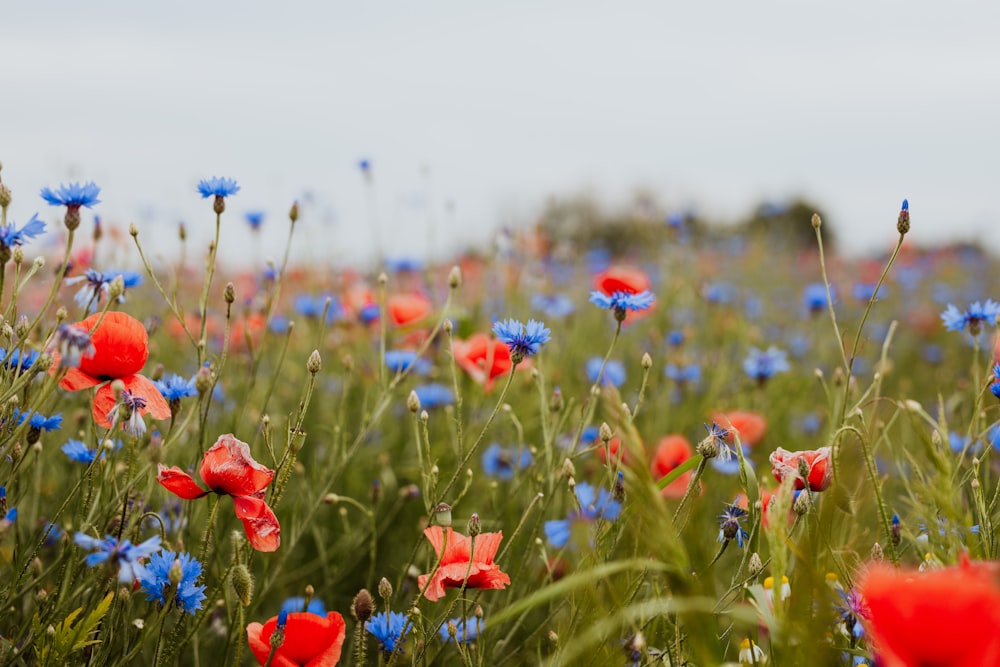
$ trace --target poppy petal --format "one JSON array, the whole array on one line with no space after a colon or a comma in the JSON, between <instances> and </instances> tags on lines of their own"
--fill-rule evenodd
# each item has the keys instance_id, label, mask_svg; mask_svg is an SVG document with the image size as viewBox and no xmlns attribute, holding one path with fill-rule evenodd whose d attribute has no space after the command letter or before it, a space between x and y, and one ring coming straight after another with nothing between
<instances>
[{"instance_id":1,"label":"poppy petal","mask_svg":"<svg viewBox=\"0 0 1000 667\"><path fill-rule=\"evenodd\" d=\"M92 377L109 379L126 377L139 372L148 359L148 335L142 323L128 314L118 311L93 314L74 325L90 333L92 343L95 349L94 354L81 359L79 370Z\"/></svg>"},{"instance_id":2,"label":"poppy petal","mask_svg":"<svg viewBox=\"0 0 1000 667\"><path fill-rule=\"evenodd\" d=\"M305 612L292 612L287 615L284 641L274 653L271 663L272 667L334 667L339 660L346 635L346 627L342 616L336 612L328 612L325 617ZM263 624L250 622L247 627L248 641L251 649L261 664L265 664L271 651L270 640L277 626L277 617L273 617Z\"/></svg>"},{"instance_id":3,"label":"poppy petal","mask_svg":"<svg viewBox=\"0 0 1000 667\"><path fill-rule=\"evenodd\" d=\"M243 524L246 534L251 545L255 550L263 552L274 552L280 545L280 525L275 515L269 506L261 499L249 497L234 497L236 514Z\"/></svg>"},{"instance_id":4,"label":"poppy petal","mask_svg":"<svg viewBox=\"0 0 1000 667\"><path fill-rule=\"evenodd\" d=\"M170 418L172 414L168 404L154 384L143 375L137 374L124 379L125 387L134 394L146 400L146 407L139 410L141 414L150 414L154 419L162 420Z\"/></svg>"},{"instance_id":5,"label":"poppy petal","mask_svg":"<svg viewBox=\"0 0 1000 667\"><path fill-rule=\"evenodd\" d=\"M235 496L250 496L264 489L271 481L275 473L252 458L248 444L241 441L231 434L223 434L205 454L200 469L200 475L207 486L217 492Z\"/></svg>"},{"instance_id":6,"label":"poppy petal","mask_svg":"<svg viewBox=\"0 0 1000 667\"><path fill-rule=\"evenodd\" d=\"M115 393L110 383L106 383L98 389L95 394L92 406L92 415L96 423L104 428L109 429L112 427L112 421L107 417L115 406L117 401Z\"/></svg>"},{"instance_id":7,"label":"poppy petal","mask_svg":"<svg viewBox=\"0 0 1000 667\"><path fill-rule=\"evenodd\" d=\"M76 391L92 387L101 384L102 380L87 374L77 368L69 368L60 382L60 387L67 391ZM51 368L57 368L55 362Z\"/></svg>"},{"instance_id":8,"label":"poppy petal","mask_svg":"<svg viewBox=\"0 0 1000 667\"><path fill-rule=\"evenodd\" d=\"M207 495L210 491L203 490L195 481L191 476L176 466L168 468L162 464L158 464L158 468L157 481L167 489L182 499L190 500L199 498Z\"/></svg>"}]
</instances>

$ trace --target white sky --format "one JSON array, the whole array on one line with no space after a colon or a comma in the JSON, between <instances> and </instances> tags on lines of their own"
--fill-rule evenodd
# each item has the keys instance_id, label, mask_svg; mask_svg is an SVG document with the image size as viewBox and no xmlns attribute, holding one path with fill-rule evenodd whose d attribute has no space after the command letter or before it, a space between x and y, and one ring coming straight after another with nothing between
<instances>
[{"instance_id":1,"label":"white sky","mask_svg":"<svg viewBox=\"0 0 1000 667\"><path fill-rule=\"evenodd\" d=\"M636 187L652 188L670 206L693 205L710 216L735 218L760 201L802 195L817 201L853 251L890 245L900 200L910 198L914 240L928 243L947 238L990 238L1000 150L1000 3L851 0L832 3L768 0L753 2L583 2L579 0L476 2L131 2L54 0L6 3L0 32L0 152L4 181L14 190L13 219L21 223L37 210L56 221L58 214L35 196L41 187L71 180L95 180L103 191L98 213L110 223L137 222L145 242L172 249L178 220L185 220L192 238L203 244L212 225L211 203L197 198L196 181L214 175L236 178L244 189L230 200L221 246L231 259L248 256L242 212L260 207L270 214L258 254L275 256L287 230L285 214L291 201L311 195L295 250L296 258L347 261L370 251L365 191L356 161L372 159L381 234L390 257L485 237L499 225L529 222L549 195L571 195L587 188L612 205L624 202ZM440 225L433 237L426 232L429 216ZM457 205L452 219L444 211L449 199Z\"/></svg>"}]
</instances>

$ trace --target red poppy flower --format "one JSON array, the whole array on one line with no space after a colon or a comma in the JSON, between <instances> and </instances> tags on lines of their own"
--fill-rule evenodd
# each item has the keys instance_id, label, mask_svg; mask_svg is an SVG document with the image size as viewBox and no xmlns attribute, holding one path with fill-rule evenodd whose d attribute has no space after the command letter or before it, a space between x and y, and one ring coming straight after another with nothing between
<instances>
[{"instance_id":1,"label":"red poppy flower","mask_svg":"<svg viewBox=\"0 0 1000 667\"><path fill-rule=\"evenodd\" d=\"M333 667L339 660L346 633L345 621L338 612L329 612L325 617L307 612L292 612L287 615L283 642L275 651L270 663L271 667ZM277 626L278 617L273 617L263 624L252 622L247 625L247 635L250 648L261 665L266 665L271 649L270 642Z\"/></svg>"},{"instance_id":2,"label":"red poppy flower","mask_svg":"<svg viewBox=\"0 0 1000 667\"><path fill-rule=\"evenodd\" d=\"M456 362L463 369L478 383L483 385L485 391L490 391L494 384L495 378L509 372L513 365L511 361L508 347L499 340L491 339L487 334L479 333L464 341L456 339L453 344L453 355ZM523 362L519 367L524 366Z\"/></svg>"},{"instance_id":3,"label":"red poppy flower","mask_svg":"<svg viewBox=\"0 0 1000 667\"><path fill-rule=\"evenodd\" d=\"M125 390L144 400L144 404L137 407L141 415L150 414L156 419L167 419L171 417L169 405L152 382L139 373L148 359L149 352L148 335L142 323L124 312L110 311L103 315L96 313L73 325L90 333L94 354L81 358L79 367L68 369L59 386L68 391L76 391L104 384L96 392L92 407L94 421L105 428L111 428L112 422L108 415L115 407L117 399L110 381L121 380ZM94 328L100 319L100 326Z\"/></svg>"},{"instance_id":4,"label":"red poppy flower","mask_svg":"<svg viewBox=\"0 0 1000 667\"><path fill-rule=\"evenodd\" d=\"M431 313L433 306L430 300L425 296L418 293L409 293L390 296L387 300L386 307L390 322L398 326L403 326L421 321Z\"/></svg>"},{"instance_id":5,"label":"red poppy flower","mask_svg":"<svg viewBox=\"0 0 1000 667\"><path fill-rule=\"evenodd\" d=\"M924 572L897 570L885 564L872 564L858 579L856 588L867 608L866 618L862 619L871 637L871 643L880 663L886 667L916 667L922 665L949 667L975 667L1000 664L1000 567L995 563L971 563L965 557L959 566Z\"/></svg>"},{"instance_id":6,"label":"red poppy flower","mask_svg":"<svg viewBox=\"0 0 1000 667\"><path fill-rule=\"evenodd\" d=\"M509 576L500 570L498 565L493 562L502 537L502 532L482 533L473 539L455 532L449 527L445 531L439 526L432 526L424 529L424 534L433 546L437 557L441 560L440 565L432 575L425 574L418 577L418 585L422 590L429 576L431 578L424 594L428 600L435 601L444 596L446 588L461 588L464 581L466 588L503 589L510 583Z\"/></svg>"},{"instance_id":7,"label":"red poppy flower","mask_svg":"<svg viewBox=\"0 0 1000 667\"><path fill-rule=\"evenodd\" d=\"M694 453L693 447L683 435L677 434L664 436L658 443L651 464L651 470L654 480L659 480L692 457ZM684 496L694 471L688 471L665 487L661 492L664 497L673 498L680 498Z\"/></svg>"},{"instance_id":8,"label":"red poppy flower","mask_svg":"<svg viewBox=\"0 0 1000 667\"><path fill-rule=\"evenodd\" d=\"M712 420L730 431L736 431L739 435L741 443L749 447L754 447L763 439L767 428L767 422L765 417L759 413L751 411L734 410L717 413L712 416ZM728 439L731 443L734 440L731 435Z\"/></svg>"},{"instance_id":9,"label":"red poppy flower","mask_svg":"<svg viewBox=\"0 0 1000 667\"><path fill-rule=\"evenodd\" d=\"M176 466L168 468L162 464L158 465L157 482L180 498L190 500L200 498L212 492L233 497L237 516L242 522L248 538L254 549L264 552L274 552L280 544L280 526L273 512L263 499L265 489L276 473L257 462L251 456L249 446L228 433L219 437L215 444L205 453L199 472L200 476L209 489L203 490L191 476Z\"/></svg>"},{"instance_id":10,"label":"red poppy flower","mask_svg":"<svg viewBox=\"0 0 1000 667\"><path fill-rule=\"evenodd\" d=\"M652 282L646 273L638 269L627 266L614 266L595 276L594 287L606 295L610 296L616 292L623 292L631 294L637 294L647 290L651 290Z\"/></svg>"},{"instance_id":11,"label":"red poppy flower","mask_svg":"<svg viewBox=\"0 0 1000 667\"><path fill-rule=\"evenodd\" d=\"M813 491L822 491L829 487L832 480L832 467L830 463L831 447L822 447L816 450L809 450L797 452L789 452L780 447L768 457L772 466L772 473L779 482L783 481L786 476L792 476L795 480L795 489L804 489L806 485L799 473L799 461L803 459L808 468L808 481L809 489Z\"/></svg>"}]
</instances>

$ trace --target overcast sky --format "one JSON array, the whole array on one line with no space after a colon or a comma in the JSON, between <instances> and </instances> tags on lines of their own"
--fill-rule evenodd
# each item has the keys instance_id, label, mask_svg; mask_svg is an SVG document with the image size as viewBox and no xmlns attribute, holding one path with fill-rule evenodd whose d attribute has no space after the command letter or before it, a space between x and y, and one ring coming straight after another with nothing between
<instances>
[{"instance_id":1,"label":"overcast sky","mask_svg":"<svg viewBox=\"0 0 1000 667\"><path fill-rule=\"evenodd\" d=\"M71 180L94 180L103 190L98 212L108 222L136 222L147 241L168 249L181 219L200 244L212 225L211 205L194 192L198 179L215 175L236 178L244 189L229 201L221 248L246 254L244 211L259 208L269 212L259 253L271 256L287 231L285 213L296 198L308 202L295 256L344 262L371 251L365 186L356 163L366 157L373 165L376 214L388 255L403 255L486 237L497 225L526 223L540 211L546 198L589 190L611 205L623 203L637 187L650 188L669 206L693 206L711 216L735 219L760 201L805 196L821 205L853 251L890 245L900 200L910 198L914 240L996 238L993 197L1000 175L1000 3L849 0L823 5L799 0L742 2L583 2L579 0L476 2L134 2L52 0L5 3L0 44L0 157L3 179L14 191L13 220L21 222L37 210L57 219L36 194L41 187Z\"/></svg>"}]
</instances>

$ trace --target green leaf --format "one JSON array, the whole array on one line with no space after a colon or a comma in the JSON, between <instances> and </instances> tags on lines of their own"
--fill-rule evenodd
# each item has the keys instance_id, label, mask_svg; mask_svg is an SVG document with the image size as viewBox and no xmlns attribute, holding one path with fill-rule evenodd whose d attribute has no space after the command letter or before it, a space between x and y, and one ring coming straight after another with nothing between
<instances>
[{"instance_id":1,"label":"green leaf","mask_svg":"<svg viewBox=\"0 0 1000 667\"><path fill-rule=\"evenodd\" d=\"M688 459L683 463L675 468L669 473L657 482L657 488L662 490L685 473L695 468L701 462L702 458L699 454Z\"/></svg>"}]
</instances>

